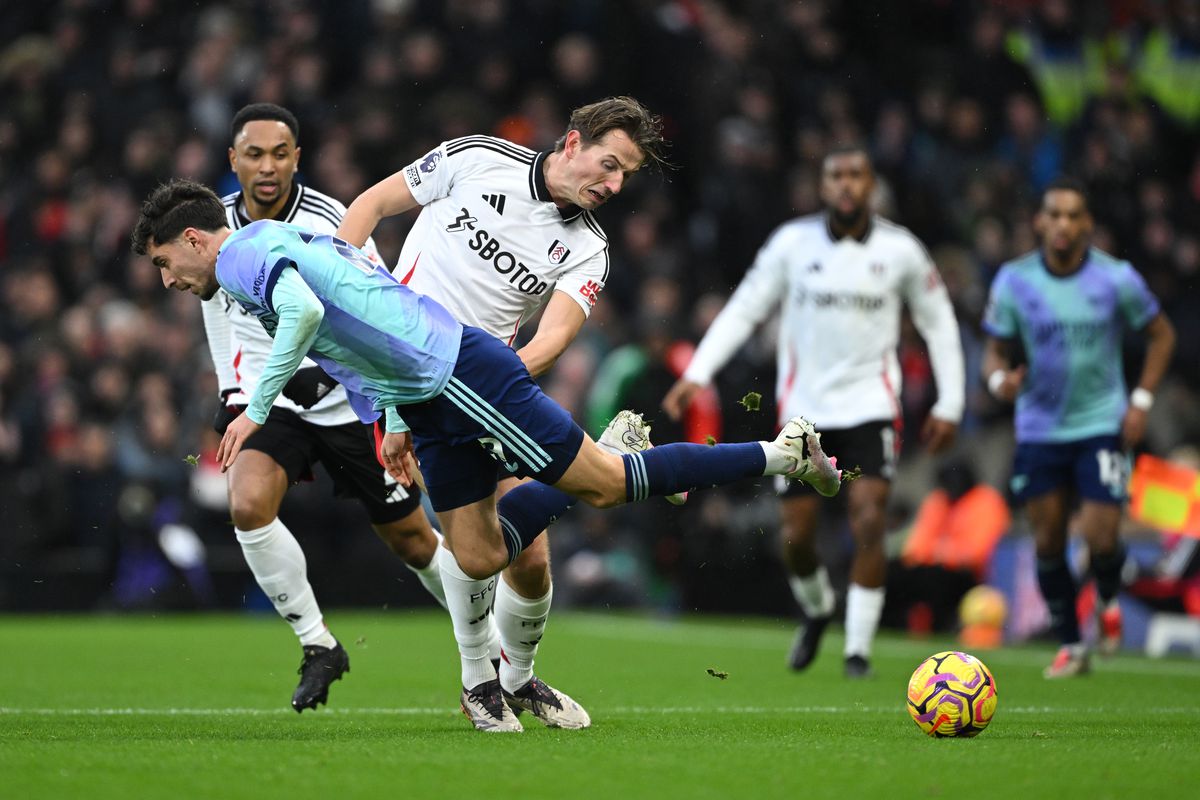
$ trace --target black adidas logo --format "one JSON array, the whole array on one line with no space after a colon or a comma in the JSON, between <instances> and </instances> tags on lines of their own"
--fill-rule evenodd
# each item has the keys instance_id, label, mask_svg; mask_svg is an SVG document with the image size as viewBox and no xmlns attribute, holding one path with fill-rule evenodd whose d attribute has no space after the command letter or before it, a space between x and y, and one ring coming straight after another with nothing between
<instances>
[{"instance_id":1,"label":"black adidas logo","mask_svg":"<svg viewBox=\"0 0 1200 800\"><path fill-rule=\"evenodd\" d=\"M501 194L485 194L480 196L493 207L499 214L503 215L506 200L506 196Z\"/></svg>"}]
</instances>

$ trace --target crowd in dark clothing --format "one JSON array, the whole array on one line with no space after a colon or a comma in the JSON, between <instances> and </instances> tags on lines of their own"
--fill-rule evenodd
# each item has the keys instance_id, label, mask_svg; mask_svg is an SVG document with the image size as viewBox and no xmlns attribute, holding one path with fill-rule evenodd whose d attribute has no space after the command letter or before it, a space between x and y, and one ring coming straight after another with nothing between
<instances>
[{"instance_id":1,"label":"crowd in dark clothing","mask_svg":"<svg viewBox=\"0 0 1200 800\"><path fill-rule=\"evenodd\" d=\"M66 573L93 557L104 588L118 583L123 555L160 525L186 521L212 546L226 536L221 480L205 462L217 392L195 297L163 291L157 269L129 251L128 238L141 198L171 176L202 180L223 193L237 189L227 158L230 119L244 103L266 101L288 106L300 119L300 180L345 202L447 138L487 132L538 149L553 148L573 107L614 94L632 94L664 118L672 168L638 175L599 216L611 243L611 277L591 320L544 386L583 421L601 362L618 348L646 345L654 385L669 385L673 370L650 340L696 341L771 230L791 217L820 211L817 190L822 154L839 143L866 143L879 173L879 211L913 230L929 246L956 303L968 360L968 409L962 437L1011 423L977 380L981 315L989 281L1002 261L1037 247L1031 222L1042 187L1063 172L1086 182L1097 225L1094 243L1140 269L1179 331L1179 347L1147 444L1160 453L1200 438L1200 0L1076 2L691 0L245 0L184 4L157 0L54 0L8 4L0 18L0 510L0 607L24 607L34 565L67 551ZM614 553L643 553L621 567L625 594L581 581L577 598L636 603L627 587L661 590L689 608L695 563L725 563L755 552L772 515L744 510L749 487L692 506L689 541L659 512L582 515L561 537L586 576L606 575ZM719 383L726 439L766 436L774 381L770 333L751 344ZM922 345L910 329L902 344L908 430L916 430L935 393ZM412 216L385 220L374 237L388 262L397 257ZM749 415L735 403L750 389L764 394L763 416ZM328 505L327 492L300 493L296 504ZM646 406L662 436L672 436L663 415Z\"/></svg>"}]
</instances>

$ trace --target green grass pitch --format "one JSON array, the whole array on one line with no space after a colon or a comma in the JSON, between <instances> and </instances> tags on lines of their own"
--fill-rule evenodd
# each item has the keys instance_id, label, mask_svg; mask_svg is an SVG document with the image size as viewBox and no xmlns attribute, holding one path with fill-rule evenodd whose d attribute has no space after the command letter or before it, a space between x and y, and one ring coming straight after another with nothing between
<instances>
[{"instance_id":1,"label":"green grass pitch","mask_svg":"<svg viewBox=\"0 0 1200 800\"><path fill-rule=\"evenodd\" d=\"M288 627L267 616L0 617L0 640L6 644L0 683L0 794L5 798L519 798L768 798L1108 798L1188 796L1200 785L1200 663L1189 660L1152 661L1130 654L1099 662L1090 677L1048 683L1039 674L1053 653L1048 645L977 652L996 674L1000 704L990 728L974 740L932 740L921 734L904 710L906 679L925 655L955 646L949 638L914 641L886 634L876 644L874 680L850 683L841 676L840 637L833 631L811 671L795 675L783 668L792 626L781 619L664 621L637 617L558 613L552 620L537 672L584 703L595 721L589 731L551 731L530 720L522 735L490 736L473 732L457 710L458 670L449 621L437 612L331 612L326 618L351 653L352 672L331 690L331 706L297 716L288 706L300 653Z\"/></svg>"}]
</instances>

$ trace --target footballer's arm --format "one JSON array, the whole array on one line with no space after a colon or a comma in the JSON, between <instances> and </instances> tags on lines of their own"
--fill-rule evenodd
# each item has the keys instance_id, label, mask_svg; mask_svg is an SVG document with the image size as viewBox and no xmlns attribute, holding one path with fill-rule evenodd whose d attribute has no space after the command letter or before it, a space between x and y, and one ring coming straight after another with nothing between
<instances>
[{"instance_id":1,"label":"footballer's arm","mask_svg":"<svg viewBox=\"0 0 1200 800\"><path fill-rule=\"evenodd\" d=\"M272 348L261 376L245 412L231 422L219 446L217 457L224 473L232 465L246 440L266 422L271 407L285 385L296 371L313 344L324 315L324 307L295 269L285 268L271 290L270 305L278 317Z\"/></svg>"},{"instance_id":2,"label":"footballer's arm","mask_svg":"<svg viewBox=\"0 0 1200 800\"><path fill-rule=\"evenodd\" d=\"M536 378L550 369L576 336L587 319L580 305L565 292L555 291L547 304L540 321L535 335L528 344L517 351L517 355L522 359L531 376Z\"/></svg>"},{"instance_id":3,"label":"footballer's arm","mask_svg":"<svg viewBox=\"0 0 1200 800\"><path fill-rule=\"evenodd\" d=\"M362 247L382 218L397 215L413 209L419 205L409 187L402 172L398 172L377 183L365 191L352 202L336 232L336 236L357 247Z\"/></svg>"}]
</instances>

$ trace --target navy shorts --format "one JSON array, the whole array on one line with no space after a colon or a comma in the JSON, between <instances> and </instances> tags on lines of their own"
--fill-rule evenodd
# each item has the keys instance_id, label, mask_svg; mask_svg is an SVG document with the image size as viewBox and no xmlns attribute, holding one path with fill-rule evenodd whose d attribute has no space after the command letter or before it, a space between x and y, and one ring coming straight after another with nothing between
<instances>
[{"instance_id":1,"label":"navy shorts","mask_svg":"<svg viewBox=\"0 0 1200 800\"><path fill-rule=\"evenodd\" d=\"M495 493L499 465L505 474L533 478L548 485L557 482L576 458L585 436L570 414L541 391L514 350L481 329L465 326L460 351L451 379L441 394L426 402L396 407L412 431L415 451L431 502L436 511L445 511L473 503Z\"/></svg>"},{"instance_id":2,"label":"navy shorts","mask_svg":"<svg viewBox=\"0 0 1200 800\"><path fill-rule=\"evenodd\" d=\"M1021 502L1063 488L1073 488L1080 498L1108 504L1123 504L1127 498L1127 489L1131 471L1131 461L1128 453L1122 449L1119 438L1113 434L1062 443L1019 443L1016 448L1010 488L1015 499Z\"/></svg>"}]
</instances>

